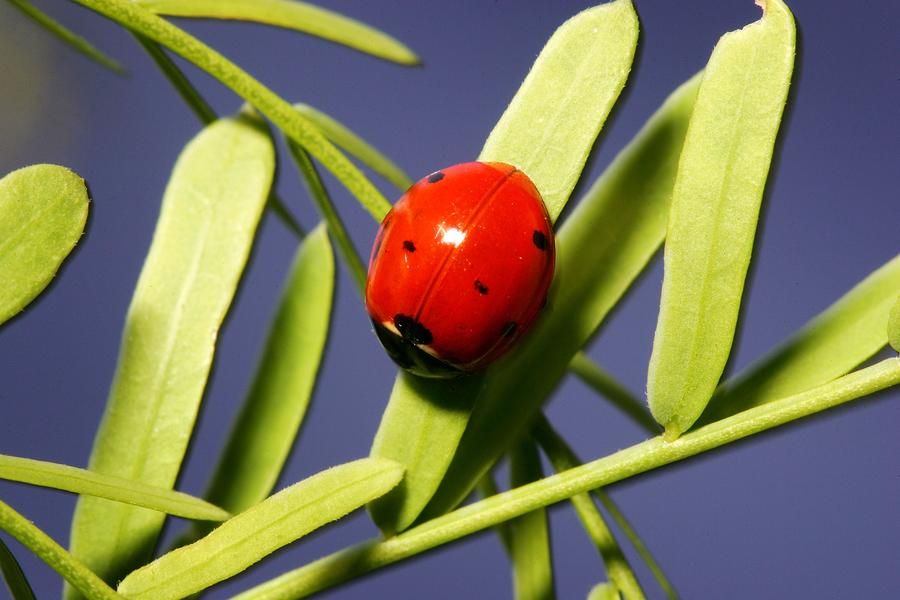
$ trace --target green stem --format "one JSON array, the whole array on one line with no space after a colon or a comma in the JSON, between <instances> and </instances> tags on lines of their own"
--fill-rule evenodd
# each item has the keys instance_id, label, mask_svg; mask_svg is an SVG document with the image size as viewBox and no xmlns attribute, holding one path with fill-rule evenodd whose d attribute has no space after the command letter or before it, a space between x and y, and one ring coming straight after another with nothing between
<instances>
[{"instance_id":1,"label":"green stem","mask_svg":"<svg viewBox=\"0 0 900 600\"><path fill-rule=\"evenodd\" d=\"M301 145L335 175L379 222L390 209L390 204L358 168L326 138L314 125L287 102L218 52L191 35L129 0L74 0L78 3L168 48L203 70L246 100L267 117L290 138Z\"/></svg>"},{"instance_id":2,"label":"green stem","mask_svg":"<svg viewBox=\"0 0 900 600\"><path fill-rule=\"evenodd\" d=\"M610 581L615 584L626 600L645 600L645 595L629 563L610 529L588 493L575 494L570 499L584 528L597 548L605 565ZM533 437L541 447L558 473L578 467L581 463L573 451L545 417L541 414L532 430Z\"/></svg>"},{"instance_id":3,"label":"green stem","mask_svg":"<svg viewBox=\"0 0 900 600\"><path fill-rule=\"evenodd\" d=\"M123 599L94 573L28 520L0 500L0 528L8 533L40 558L88 598L92 600Z\"/></svg>"},{"instance_id":4,"label":"green stem","mask_svg":"<svg viewBox=\"0 0 900 600\"><path fill-rule=\"evenodd\" d=\"M900 358L889 358L870 367L854 372L813 390L754 408L685 434L672 442L656 437L581 466L483 500L441 516L386 540L368 542L332 554L245 592L238 597L244 600L300 598L488 528L536 509L711 450L761 432L877 392L900 383Z\"/></svg>"},{"instance_id":5,"label":"green stem","mask_svg":"<svg viewBox=\"0 0 900 600\"><path fill-rule=\"evenodd\" d=\"M305 182L311 197L325 220L329 231L336 243L342 257L350 272L359 294L364 298L367 274L366 268L356 250L320 176L309 156L303 147L289 139L287 143L291 155Z\"/></svg>"},{"instance_id":6,"label":"green stem","mask_svg":"<svg viewBox=\"0 0 900 600\"><path fill-rule=\"evenodd\" d=\"M678 595L673 586L640 537L627 519L609 495L602 489L595 489L594 493L627 537L650 570L663 592L669 600L677 600Z\"/></svg>"},{"instance_id":7,"label":"green stem","mask_svg":"<svg viewBox=\"0 0 900 600\"><path fill-rule=\"evenodd\" d=\"M487 472L479 481L477 488L480 495L484 498L495 496L500 493L494 480L491 472ZM500 523L493 528L502 544L507 556L511 558L511 553L512 543L511 534L508 522Z\"/></svg>"},{"instance_id":8,"label":"green stem","mask_svg":"<svg viewBox=\"0 0 900 600\"><path fill-rule=\"evenodd\" d=\"M583 352L578 352L573 358L569 365L569 370L590 387L607 399L651 435L657 435L660 428L646 408L644 404L610 374L595 363Z\"/></svg>"},{"instance_id":9,"label":"green stem","mask_svg":"<svg viewBox=\"0 0 900 600\"><path fill-rule=\"evenodd\" d=\"M13 600L35 600L34 593L20 565L11 551L0 537L0 573Z\"/></svg>"},{"instance_id":10,"label":"green stem","mask_svg":"<svg viewBox=\"0 0 900 600\"><path fill-rule=\"evenodd\" d=\"M162 49L159 45L140 34L134 33L135 37L185 102L193 111L200 121L208 125L219 118L216 112L189 80L175 63ZM290 212L275 190L271 190L267 205L283 223L297 238L302 239L305 234L303 228Z\"/></svg>"}]
</instances>

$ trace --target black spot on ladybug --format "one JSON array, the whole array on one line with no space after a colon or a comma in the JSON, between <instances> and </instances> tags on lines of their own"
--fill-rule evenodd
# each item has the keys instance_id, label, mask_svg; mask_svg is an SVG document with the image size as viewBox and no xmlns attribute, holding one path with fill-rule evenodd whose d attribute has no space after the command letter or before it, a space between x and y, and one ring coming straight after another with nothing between
<instances>
[{"instance_id":1,"label":"black spot on ladybug","mask_svg":"<svg viewBox=\"0 0 900 600\"><path fill-rule=\"evenodd\" d=\"M416 249L415 244L411 241L406 239L403 243L403 247L406 251L411 253L416 251Z\"/></svg>"},{"instance_id":2,"label":"black spot on ladybug","mask_svg":"<svg viewBox=\"0 0 900 600\"><path fill-rule=\"evenodd\" d=\"M477 278L474 283L474 286L478 293L482 295L487 295L490 289L479 280Z\"/></svg>"},{"instance_id":3,"label":"black spot on ladybug","mask_svg":"<svg viewBox=\"0 0 900 600\"><path fill-rule=\"evenodd\" d=\"M394 316L394 324L403 339L413 344L420 345L427 345L431 343L433 339L432 334L425 326L411 316L400 314Z\"/></svg>"},{"instance_id":4,"label":"black spot on ladybug","mask_svg":"<svg viewBox=\"0 0 900 600\"><path fill-rule=\"evenodd\" d=\"M547 238L545 234L539 230L535 230L533 233L532 240L535 246L542 251L546 250L547 242Z\"/></svg>"},{"instance_id":5,"label":"black spot on ladybug","mask_svg":"<svg viewBox=\"0 0 900 600\"><path fill-rule=\"evenodd\" d=\"M503 337L511 337L516 332L517 328L517 323L513 321L508 321L504 326L502 332Z\"/></svg>"},{"instance_id":6,"label":"black spot on ladybug","mask_svg":"<svg viewBox=\"0 0 900 600\"><path fill-rule=\"evenodd\" d=\"M539 310L543 310L547 308L549 295L545 295L541 303Z\"/></svg>"},{"instance_id":7,"label":"black spot on ladybug","mask_svg":"<svg viewBox=\"0 0 900 600\"><path fill-rule=\"evenodd\" d=\"M440 181L444 178L444 173L438 171L428 176L427 181L432 184L436 183Z\"/></svg>"}]
</instances>

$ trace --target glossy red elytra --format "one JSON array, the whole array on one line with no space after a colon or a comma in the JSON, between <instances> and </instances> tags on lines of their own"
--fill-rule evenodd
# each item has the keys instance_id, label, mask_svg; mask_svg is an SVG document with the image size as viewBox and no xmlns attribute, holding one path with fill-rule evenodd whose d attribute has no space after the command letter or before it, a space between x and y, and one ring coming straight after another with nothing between
<instances>
[{"instance_id":1,"label":"glossy red elytra","mask_svg":"<svg viewBox=\"0 0 900 600\"><path fill-rule=\"evenodd\" d=\"M545 302L554 271L555 247L551 224L538 190L524 173L507 164L470 162L439 170L413 185L384 218L372 248L366 292L366 305L379 339L395 362L411 372L428 377L448 377L486 367L510 349L531 327Z\"/></svg>"}]
</instances>

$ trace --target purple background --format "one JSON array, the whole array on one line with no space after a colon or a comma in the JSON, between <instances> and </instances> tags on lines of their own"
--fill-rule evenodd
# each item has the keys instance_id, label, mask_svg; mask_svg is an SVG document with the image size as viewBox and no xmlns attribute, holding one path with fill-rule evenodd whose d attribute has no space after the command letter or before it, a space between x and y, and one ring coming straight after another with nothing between
<instances>
[{"instance_id":1,"label":"purple background","mask_svg":"<svg viewBox=\"0 0 900 600\"><path fill-rule=\"evenodd\" d=\"M38 4L127 64L131 77L117 78L48 37L5 3L0 3L0 173L40 161L73 167L89 181L94 197L89 233L54 285L27 313L0 329L0 452L85 466L113 372L123 318L153 230L162 191L178 151L199 129L198 123L131 38L117 27L76 6L46 1ZM617 486L610 489L684 598L900 598L900 405L896 391ZM801 53L792 114L783 129L781 163L772 182L734 368L740 368L785 337L898 251L898 208L900 5L896 2L792 1L801 32ZM328 6L382 28L410 45L424 58L425 68L399 67L298 34L244 24L186 23L187 27L289 99L307 102L344 121L417 177L443 166L473 158L553 29L590 2L343 2L328 2ZM282 483L290 483L325 467L366 455L393 379L393 368L379 347L346 274L342 272L332 338L316 398ZM592 181L673 88L703 66L718 37L759 17L751 0L637 1L642 27L640 62L614 120L607 125L588 179ZM265 218L251 267L222 336L200 426L179 487L200 494L235 409L242 400L279 288L296 243L275 218ZM325 595L332 598L510 597L508 564L495 537L482 534ZM591 354L635 391L643 388L658 303L662 266L657 260L591 349ZM555 396L548 414L585 458L598 457L642 439L641 431L570 377ZM567 505L551 511L559 598L581 598L605 576L599 559ZM211 597L223 597L376 532L364 514L357 515L281 552L238 579L216 588ZM0 496L62 543L67 542L72 495L2 482ZM359 248L366 252L376 227L340 186L328 180ZM317 221L290 163L282 160L279 191L308 227ZM41 598L58 595L60 577L14 542L14 549ZM221 113L233 111L240 102L225 89L191 68L189 72ZM657 587L635 559L649 596L659 597Z\"/></svg>"}]
</instances>

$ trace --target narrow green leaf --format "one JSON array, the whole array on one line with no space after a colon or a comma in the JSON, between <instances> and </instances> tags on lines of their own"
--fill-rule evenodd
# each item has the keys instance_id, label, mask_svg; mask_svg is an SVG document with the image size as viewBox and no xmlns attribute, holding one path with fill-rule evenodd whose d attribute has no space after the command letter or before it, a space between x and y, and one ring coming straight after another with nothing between
<instances>
[{"instance_id":1,"label":"narrow green leaf","mask_svg":"<svg viewBox=\"0 0 900 600\"><path fill-rule=\"evenodd\" d=\"M494 480L492 473L489 472L479 480L477 487L478 491L482 498L487 498L496 495L500 493ZM512 538L512 534L508 522L499 524L493 528L502 544L507 556L511 556Z\"/></svg>"},{"instance_id":2,"label":"narrow green leaf","mask_svg":"<svg viewBox=\"0 0 900 600\"><path fill-rule=\"evenodd\" d=\"M268 118L289 137L301 145L316 158L351 192L376 220L380 221L390 209L391 205L358 168L320 133L317 127L299 113L287 102L209 46L158 16L128 0L73 0L78 3L170 49L209 74L246 100Z\"/></svg>"},{"instance_id":3,"label":"narrow green leaf","mask_svg":"<svg viewBox=\"0 0 900 600\"><path fill-rule=\"evenodd\" d=\"M630 0L619 0L583 12L567 22L551 37L513 101L491 135L479 159L508 162L519 166L533 178L553 216L558 216L579 175L596 136L628 73L637 37L637 23ZM457 382L423 381L399 375L373 447L373 455L396 459L406 467L405 484L376 505L373 516L384 533L402 531L419 516L445 475L469 421L476 390L482 406L501 396L483 397L484 373L467 377L464 391ZM647 147L641 151L640 173L612 176L615 187L634 177L627 189L605 190L614 194L598 201L615 204L615 212L603 212L593 223L589 241L598 249L581 256L570 254L567 261L562 234L558 244L558 274L574 269L569 285L577 285L577 275L589 269L588 282L596 281L595 273L606 272L604 255L615 249L597 231L609 231L612 237L619 237L615 224L623 224L622 233L627 238L632 216L642 219L645 208L654 204L659 195L622 197L622 191L648 192L658 180L647 176L648 158L657 159L671 149L662 132L663 152ZM492 463L522 434L534 412L520 405L520 394L539 395L534 407L547 396L528 384L520 390L506 390L517 424L504 430L494 443L492 431L477 442L488 450L475 473L466 466L465 490L454 481L453 505L442 504L438 512L445 512L467 495ZM553 300L543 322L553 313L584 316L573 304L563 307ZM548 372L543 353L538 367L513 360L504 361L532 374ZM433 432L426 442L415 423L431 423ZM531 162L554 155L550 170ZM558 380L571 357L561 350L552 354L565 360ZM529 333L529 347L537 350L537 331ZM638 164L626 166L619 160L619 171L637 170ZM558 280L553 295L560 299L562 285ZM626 270L620 280L630 282L634 275ZM652 241L647 260L660 241ZM522 130L543 132L536 138ZM414 450L418 448L435 448L435 453ZM546 118L546 128L534 125ZM572 354L585 342L581 339Z\"/></svg>"},{"instance_id":4,"label":"narrow green leaf","mask_svg":"<svg viewBox=\"0 0 900 600\"><path fill-rule=\"evenodd\" d=\"M89 59L106 68L120 75L125 74L126 70L119 62L100 51L84 38L76 34L35 7L26 0L8 0L41 27Z\"/></svg>"},{"instance_id":5,"label":"narrow green leaf","mask_svg":"<svg viewBox=\"0 0 900 600\"><path fill-rule=\"evenodd\" d=\"M0 537L0 572L10 595L13 600L35 600L34 593L25 575L13 554L4 542Z\"/></svg>"},{"instance_id":6,"label":"narrow green leaf","mask_svg":"<svg viewBox=\"0 0 900 600\"><path fill-rule=\"evenodd\" d=\"M184 493L66 465L0 454L0 479L8 480L98 497L147 508L190 519L222 521L230 517L228 512L203 500Z\"/></svg>"},{"instance_id":7,"label":"narrow green leaf","mask_svg":"<svg viewBox=\"0 0 900 600\"><path fill-rule=\"evenodd\" d=\"M288 0L139 0L140 5L158 14L178 17L222 19L254 22L298 31L346 46L367 54L405 65L420 65L420 60L412 50L393 37L366 24L329 10L303 2Z\"/></svg>"},{"instance_id":8,"label":"narrow green leaf","mask_svg":"<svg viewBox=\"0 0 900 600\"><path fill-rule=\"evenodd\" d=\"M461 503L478 480L518 436L524 435L539 408L563 378L570 360L588 341L654 255L664 239L669 202L680 151L699 81L696 77L675 91L595 184L561 227L557 240L557 279L551 292L548 308L517 352L490 370L448 471L424 515L428 518L444 513ZM452 431L441 434L450 437Z\"/></svg>"},{"instance_id":9,"label":"narrow green leaf","mask_svg":"<svg viewBox=\"0 0 900 600\"><path fill-rule=\"evenodd\" d=\"M648 374L648 401L654 417L665 429L670 440L685 432L700 415L715 390L729 356L739 312L745 277L751 256L760 205L793 70L796 32L792 16L781 0L759 0L765 11L760 21L723 36L712 53L700 87L675 182L665 250L665 269L659 315Z\"/></svg>"},{"instance_id":10,"label":"narrow green leaf","mask_svg":"<svg viewBox=\"0 0 900 600\"><path fill-rule=\"evenodd\" d=\"M881 391L900 384L900 357L893 357L847 375L815 389L752 409L690 432L671 442L660 436L637 444L586 464L460 508L385 540L375 540L341 550L262 584L237 596L234 600L285 600L302 598L370 572L387 566L525 514L537 508L551 505L579 494L683 460L762 432Z\"/></svg>"},{"instance_id":11,"label":"narrow green leaf","mask_svg":"<svg viewBox=\"0 0 900 600\"><path fill-rule=\"evenodd\" d=\"M83 233L88 214L89 196L84 180L75 173L63 167L52 165L35 165L13 171L0 180L0 282L0 324L16 315L47 287Z\"/></svg>"},{"instance_id":12,"label":"narrow green leaf","mask_svg":"<svg viewBox=\"0 0 900 600\"><path fill-rule=\"evenodd\" d=\"M27 548L63 577L70 585L92 600L125 600L109 587L93 572L38 528L30 521L0 500L0 530L5 531Z\"/></svg>"},{"instance_id":13,"label":"narrow green leaf","mask_svg":"<svg viewBox=\"0 0 900 600\"><path fill-rule=\"evenodd\" d=\"M570 362L568 369L586 384L603 396L630 418L635 423L652 435L658 433L659 428L646 408L645 404L637 399L627 388L620 383L610 374L595 363L584 352L577 352Z\"/></svg>"},{"instance_id":14,"label":"narrow green leaf","mask_svg":"<svg viewBox=\"0 0 900 600\"><path fill-rule=\"evenodd\" d=\"M644 600L645 595L629 563L610 529L588 493L574 495L570 499L582 524L601 556L610 580L623 594L626 600ZM553 428L547 419L541 415L533 429L533 435L548 457L557 473L563 472L581 465L577 457L562 437Z\"/></svg>"},{"instance_id":15,"label":"narrow green leaf","mask_svg":"<svg viewBox=\"0 0 900 600\"><path fill-rule=\"evenodd\" d=\"M889 342L885 326L891 307L900 289L900 255L898 255L870 275L828 308L814 318L777 348L736 376L720 385L701 419L702 424L711 422L764 403L813 388L845 374L872 356Z\"/></svg>"},{"instance_id":16,"label":"narrow green leaf","mask_svg":"<svg viewBox=\"0 0 900 600\"><path fill-rule=\"evenodd\" d=\"M617 0L586 10L571 18L558 29L547 43L515 96L491 133L478 160L504 162L518 167L530 177L541 194L552 220L558 218L581 174L582 168L607 117L625 84L632 65L638 38L638 20L630 0Z\"/></svg>"},{"instance_id":17,"label":"narrow green leaf","mask_svg":"<svg viewBox=\"0 0 900 600\"><path fill-rule=\"evenodd\" d=\"M198 542L171 552L132 573L121 582L118 591L129 598L154 600L164 598L183 598L240 573L272 552L349 513L396 486L403 476L403 467L391 461L367 458L328 469L283 490L229 520Z\"/></svg>"},{"instance_id":18,"label":"narrow green leaf","mask_svg":"<svg viewBox=\"0 0 900 600\"><path fill-rule=\"evenodd\" d=\"M540 508L510 521L510 555L513 564L515 599L520 600L550 600L555 598L554 582L549 525L545 508ZM531 440L524 440L517 445L510 454L510 484L512 489L541 479L543 475L540 458L536 445Z\"/></svg>"},{"instance_id":19,"label":"narrow green leaf","mask_svg":"<svg viewBox=\"0 0 900 600\"><path fill-rule=\"evenodd\" d=\"M595 585L590 591L587 597L587 600L620 600L621 597L615 586L610 583L603 582Z\"/></svg>"},{"instance_id":20,"label":"narrow green leaf","mask_svg":"<svg viewBox=\"0 0 900 600\"><path fill-rule=\"evenodd\" d=\"M405 190L411 186L413 182L409 175L382 153L344 125L328 115L310 106L303 104L296 104L295 108L310 121L315 124L330 141L353 156L401 190Z\"/></svg>"},{"instance_id":21,"label":"narrow green leaf","mask_svg":"<svg viewBox=\"0 0 900 600\"><path fill-rule=\"evenodd\" d=\"M367 273L366 268L356 250L350 237L318 172L309 156L304 149L288 138L287 143L289 151L295 163L315 205L326 222L328 227L328 232L335 240L340 254L346 265L360 295L364 298Z\"/></svg>"},{"instance_id":22,"label":"narrow green leaf","mask_svg":"<svg viewBox=\"0 0 900 600\"><path fill-rule=\"evenodd\" d=\"M117 369L104 418L95 440L90 466L93 471L169 488L176 480L191 435L213 359L217 334L236 291L274 177L275 159L271 138L256 120L244 115L212 123L190 142L180 156L166 190L155 234L129 309ZM81 498L76 509L72 532L72 552L108 581L115 581L148 557L165 519L162 513L120 505L96 498Z\"/></svg>"},{"instance_id":23,"label":"narrow green leaf","mask_svg":"<svg viewBox=\"0 0 900 600\"><path fill-rule=\"evenodd\" d=\"M406 474L400 486L371 505L369 509L374 522L387 536L403 530L413 523L438 486L452 459L472 410L472 402L483 382L482 375L461 376L449 381L421 378L402 371L398 375L387 406L372 445L371 456L395 460L406 467Z\"/></svg>"},{"instance_id":24,"label":"narrow green leaf","mask_svg":"<svg viewBox=\"0 0 900 600\"><path fill-rule=\"evenodd\" d=\"M900 296L899 294L889 314L888 333L889 341L894 350L900 352Z\"/></svg>"},{"instance_id":25,"label":"narrow green leaf","mask_svg":"<svg viewBox=\"0 0 900 600\"><path fill-rule=\"evenodd\" d=\"M320 225L303 242L297 252L254 379L206 495L209 500L236 514L264 500L273 490L295 440L313 392L328 334L332 307L335 275L333 254L325 227Z\"/></svg>"}]
</instances>

